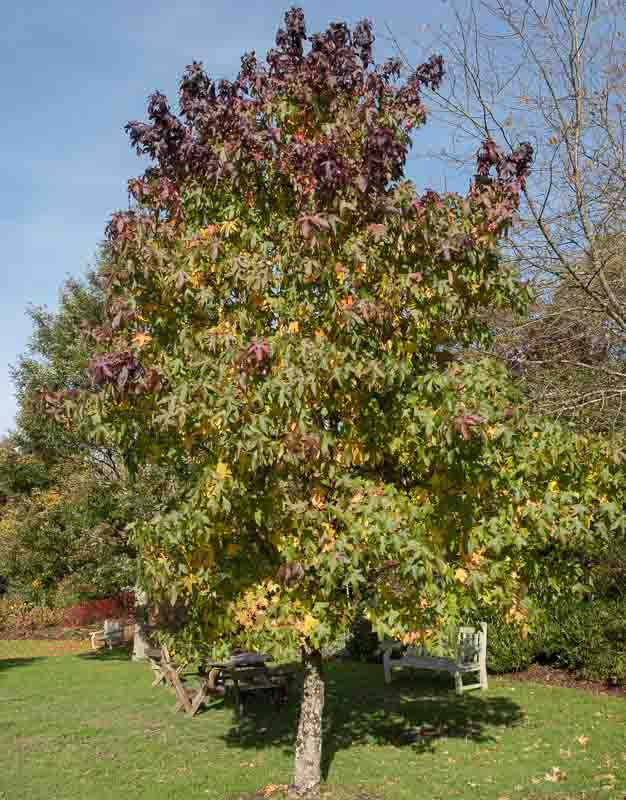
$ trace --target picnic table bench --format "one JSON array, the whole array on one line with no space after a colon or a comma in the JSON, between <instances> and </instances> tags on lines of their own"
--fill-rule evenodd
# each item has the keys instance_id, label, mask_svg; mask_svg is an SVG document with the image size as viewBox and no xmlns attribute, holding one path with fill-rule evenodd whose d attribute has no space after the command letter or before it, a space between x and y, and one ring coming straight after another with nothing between
<instances>
[{"instance_id":1,"label":"picnic table bench","mask_svg":"<svg viewBox=\"0 0 626 800\"><path fill-rule=\"evenodd\" d=\"M465 690L477 688L487 689L486 653L487 639L487 625L483 621L478 628L464 626L458 629L456 652L455 659L429 654L425 648L410 648L404 653L394 657L394 652L402 648L401 643L393 641L384 642L381 646L383 653L383 664L386 683L391 683L393 667L409 667L428 670L448 672L454 675L456 694L462 694ZM478 673L479 682L468 685L463 685L463 676L469 673Z\"/></svg>"},{"instance_id":2,"label":"picnic table bench","mask_svg":"<svg viewBox=\"0 0 626 800\"><path fill-rule=\"evenodd\" d=\"M277 705L286 701L290 682L295 672L295 666L289 665L268 666L269 656L248 653L238 654L227 662L208 661L201 665L198 671L199 687L188 686L179 666L171 660L164 647L161 659L150 660L155 674L154 686L165 680L174 690L177 698L175 711L184 711L193 717L202 705L215 697L223 697L229 692L233 693L238 714L244 713L246 699L255 694L263 694L271 697Z\"/></svg>"}]
</instances>

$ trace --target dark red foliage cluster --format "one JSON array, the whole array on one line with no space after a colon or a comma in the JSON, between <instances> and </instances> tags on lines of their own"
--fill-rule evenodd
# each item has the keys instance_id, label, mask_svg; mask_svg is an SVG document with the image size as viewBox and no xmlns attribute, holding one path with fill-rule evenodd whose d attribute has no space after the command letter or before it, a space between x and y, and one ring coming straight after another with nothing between
<instances>
[{"instance_id":1,"label":"dark red foliage cluster","mask_svg":"<svg viewBox=\"0 0 626 800\"><path fill-rule=\"evenodd\" d=\"M123 592L114 597L83 601L76 605L68 607L63 610L63 620L66 625L72 627L80 627L113 618L128 618L134 616L135 601L134 592Z\"/></svg>"},{"instance_id":2,"label":"dark red foliage cluster","mask_svg":"<svg viewBox=\"0 0 626 800\"><path fill-rule=\"evenodd\" d=\"M242 371L246 373L263 377L269 373L272 355L270 344L262 340L254 339L247 348L243 349L239 357L239 364Z\"/></svg>"},{"instance_id":3,"label":"dark red foliage cluster","mask_svg":"<svg viewBox=\"0 0 626 800\"><path fill-rule=\"evenodd\" d=\"M302 434L298 429L287 433L285 437L285 446L289 452L302 458L317 458L320 453L320 436L308 434L310 435Z\"/></svg>"},{"instance_id":4,"label":"dark red foliage cluster","mask_svg":"<svg viewBox=\"0 0 626 800\"><path fill-rule=\"evenodd\" d=\"M106 385L112 385L120 393L132 392L138 394L155 391L161 384L161 377L155 369L144 369L136 357L130 350L97 354L89 363L88 369L94 387L102 387Z\"/></svg>"},{"instance_id":5,"label":"dark red foliage cluster","mask_svg":"<svg viewBox=\"0 0 626 800\"><path fill-rule=\"evenodd\" d=\"M39 395L39 406L42 412L63 425L67 426L68 423L65 406L66 401L75 401L80 395L80 391L76 389L53 391L44 388Z\"/></svg>"},{"instance_id":6,"label":"dark red foliage cluster","mask_svg":"<svg viewBox=\"0 0 626 800\"><path fill-rule=\"evenodd\" d=\"M276 576L279 582L285 585L289 585L301 580L304 575L304 567L298 562L289 562L282 565L279 569Z\"/></svg>"},{"instance_id":7,"label":"dark red foliage cluster","mask_svg":"<svg viewBox=\"0 0 626 800\"><path fill-rule=\"evenodd\" d=\"M142 369L135 355L130 351L115 352L98 354L89 363L89 373L95 386L100 386L111 384L123 389L129 380L134 381L141 375Z\"/></svg>"},{"instance_id":8,"label":"dark red foliage cluster","mask_svg":"<svg viewBox=\"0 0 626 800\"><path fill-rule=\"evenodd\" d=\"M146 122L133 121L126 126L132 145L154 162L143 177L129 184L134 199L151 207L170 208L177 201L180 185L188 179L216 183L226 180L262 189L268 168L276 171L294 186L296 211L331 202L341 189L350 183L363 192L384 191L389 182L401 177L410 143L408 131L426 118L421 100L421 87L437 88L444 75L442 56L435 56L420 66L400 84L401 62L396 58L375 66L372 57L373 35L370 21L364 19L351 31L345 23L332 23L326 31L307 37L303 9L291 8L263 65L252 52L244 55L236 81L212 81L197 61L187 67L179 87L180 118L172 112L165 96L157 92L149 99ZM338 117L343 109L356 105L365 133L359 155L348 158L344 139L353 133L338 124L324 127L319 123ZM302 130L281 129L275 113L283 99L301 106ZM113 219L108 232L111 240L125 235L126 222L120 217Z\"/></svg>"},{"instance_id":9,"label":"dark red foliage cluster","mask_svg":"<svg viewBox=\"0 0 626 800\"><path fill-rule=\"evenodd\" d=\"M113 213L105 231L106 236L110 241L122 242L132 238L134 231L134 225L137 215L135 211L121 212L122 211Z\"/></svg>"},{"instance_id":10,"label":"dark red foliage cluster","mask_svg":"<svg viewBox=\"0 0 626 800\"><path fill-rule=\"evenodd\" d=\"M485 422L484 418L476 414L465 414L458 417L454 420L454 427L463 437L466 441L471 438L473 429L479 427Z\"/></svg>"},{"instance_id":11,"label":"dark red foliage cluster","mask_svg":"<svg viewBox=\"0 0 626 800\"><path fill-rule=\"evenodd\" d=\"M155 207L159 207L167 209L171 212L175 212L179 206L180 197L178 191L174 182L164 177L157 177L151 179L149 173L141 177L130 180L128 186L129 193L139 204Z\"/></svg>"},{"instance_id":12,"label":"dark red foliage cluster","mask_svg":"<svg viewBox=\"0 0 626 800\"><path fill-rule=\"evenodd\" d=\"M533 158L533 147L528 143L522 143L509 154L503 153L492 139L487 139L477 153L477 177L487 178L492 168L495 167L497 180L511 191L517 193L524 187L526 177L528 176Z\"/></svg>"}]
</instances>

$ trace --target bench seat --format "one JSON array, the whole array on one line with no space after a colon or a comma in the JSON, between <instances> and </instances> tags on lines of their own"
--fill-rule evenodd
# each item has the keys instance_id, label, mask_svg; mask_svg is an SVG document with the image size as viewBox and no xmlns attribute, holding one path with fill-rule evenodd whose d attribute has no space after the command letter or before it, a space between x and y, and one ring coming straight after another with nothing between
<instances>
[{"instance_id":1,"label":"bench seat","mask_svg":"<svg viewBox=\"0 0 626 800\"><path fill-rule=\"evenodd\" d=\"M466 690L476 688L486 689L488 685L487 681L486 660L487 624L482 622L479 628L465 627L460 627L457 642L457 652L456 659L430 655L422 649L421 651L412 650L394 657L394 651L403 648L399 642L384 642L381 648L383 652L383 664L386 683L390 683L392 678L392 668L401 667L409 667L418 669L447 672L454 675L456 694L461 694ZM462 676L469 673L477 673L480 681L469 685L463 683Z\"/></svg>"}]
</instances>

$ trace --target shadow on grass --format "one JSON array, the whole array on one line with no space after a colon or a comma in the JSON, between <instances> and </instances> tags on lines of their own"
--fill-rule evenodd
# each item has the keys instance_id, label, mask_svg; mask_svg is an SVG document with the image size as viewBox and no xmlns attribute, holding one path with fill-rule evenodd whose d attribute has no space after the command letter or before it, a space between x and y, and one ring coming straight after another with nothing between
<instances>
[{"instance_id":1,"label":"shadow on grass","mask_svg":"<svg viewBox=\"0 0 626 800\"><path fill-rule=\"evenodd\" d=\"M0 673L15 667L29 666L35 662L46 660L44 656L39 656L35 657L21 657L5 659L0 659Z\"/></svg>"},{"instance_id":2,"label":"shadow on grass","mask_svg":"<svg viewBox=\"0 0 626 800\"><path fill-rule=\"evenodd\" d=\"M493 726L512 726L522 721L522 710L507 697L494 697L475 692L457 696L446 677L414 671L398 675L390 686L383 683L382 669L366 665L348 664L330 667L327 671L324 722L323 774L326 779L334 757L338 752L359 744L405 746L418 753L433 752L437 740L443 738L460 738L482 743L495 741L488 729ZM280 746L291 752L294 746L301 687L296 685L287 705L277 710L261 699L250 704L245 714L224 737L227 744L259 750L269 747Z\"/></svg>"},{"instance_id":3,"label":"shadow on grass","mask_svg":"<svg viewBox=\"0 0 626 800\"><path fill-rule=\"evenodd\" d=\"M111 649L103 648L78 654L78 658L89 661L105 662L130 661L132 656L132 645L123 645Z\"/></svg>"}]
</instances>

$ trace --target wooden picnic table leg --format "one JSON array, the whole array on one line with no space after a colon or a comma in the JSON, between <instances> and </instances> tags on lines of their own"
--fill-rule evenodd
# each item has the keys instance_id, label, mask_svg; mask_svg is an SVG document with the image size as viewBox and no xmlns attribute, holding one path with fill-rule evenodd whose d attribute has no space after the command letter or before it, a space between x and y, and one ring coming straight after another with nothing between
<instances>
[{"instance_id":1,"label":"wooden picnic table leg","mask_svg":"<svg viewBox=\"0 0 626 800\"><path fill-rule=\"evenodd\" d=\"M178 674L174 669L169 669L169 678L175 690L177 698L177 703L175 708L175 712L184 709L187 713L191 713L192 709L192 704L188 695L182 683Z\"/></svg>"},{"instance_id":2,"label":"wooden picnic table leg","mask_svg":"<svg viewBox=\"0 0 626 800\"><path fill-rule=\"evenodd\" d=\"M162 671L157 673L155 669L155 677L151 685L152 688L154 688L161 684L163 682L167 683L165 676Z\"/></svg>"},{"instance_id":3,"label":"wooden picnic table leg","mask_svg":"<svg viewBox=\"0 0 626 800\"><path fill-rule=\"evenodd\" d=\"M201 705L203 704L206 699L208 695L208 688L204 680L199 690L194 699L192 703L190 712L192 717L196 714Z\"/></svg>"},{"instance_id":4,"label":"wooden picnic table leg","mask_svg":"<svg viewBox=\"0 0 626 800\"><path fill-rule=\"evenodd\" d=\"M236 713L238 717L243 716L245 709L245 693L242 692L239 686L237 679L235 677L234 682L234 690Z\"/></svg>"}]
</instances>

